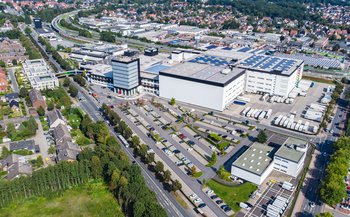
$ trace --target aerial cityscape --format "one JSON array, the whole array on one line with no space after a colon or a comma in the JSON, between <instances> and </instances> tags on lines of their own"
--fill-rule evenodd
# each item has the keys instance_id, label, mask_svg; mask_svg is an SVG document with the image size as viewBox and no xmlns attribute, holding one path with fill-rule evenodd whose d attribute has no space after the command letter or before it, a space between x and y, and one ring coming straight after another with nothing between
<instances>
[{"instance_id":1,"label":"aerial cityscape","mask_svg":"<svg viewBox=\"0 0 350 217\"><path fill-rule=\"evenodd\" d=\"M0 216L19 217L133 216L138 217L265 217L347 217L350 213L350 0L183 0L179 1L141 0L128 1L106 0L40 0L28 1L0 0Z\"/></svg>"}]
</instances>

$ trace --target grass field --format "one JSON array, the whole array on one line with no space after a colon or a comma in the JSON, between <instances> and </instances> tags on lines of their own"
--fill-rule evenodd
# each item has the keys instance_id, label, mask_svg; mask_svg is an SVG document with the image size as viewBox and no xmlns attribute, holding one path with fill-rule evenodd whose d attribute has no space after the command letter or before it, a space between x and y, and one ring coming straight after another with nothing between
<instances>
[{"instance_id":1,"label":"grass field","mask_svg":"<svg viewBox=\"0 0 350 217\"><path fill-rule=\"evenodd\" d=\"M64 191L60 196L54 196L49 198L43 197L35 197L21 203L13 204L12 205L0 210L0 216L13 217L31 217L33 216L40 217L46 216L55 217L119 217L124 216L119 206L115 201L112 194L108 190L102 182L94 182L96 183L91 183Z\"/></svg>"},{"instance_id":2,"label":"grass field","mask_svg":"<svg viewBox=\"0 0 350 217\"><path fill-rule=\"evenodd\" d=\"M217 182L211 179L208 183L208 187L209 187L228 205L236 212L240 210L239 203L242 202L246 202L249 198L250 194L256 190L257 189L256 185L247 182L243 184L236 186L227 186Z\"/></svg>"}]
</instances>

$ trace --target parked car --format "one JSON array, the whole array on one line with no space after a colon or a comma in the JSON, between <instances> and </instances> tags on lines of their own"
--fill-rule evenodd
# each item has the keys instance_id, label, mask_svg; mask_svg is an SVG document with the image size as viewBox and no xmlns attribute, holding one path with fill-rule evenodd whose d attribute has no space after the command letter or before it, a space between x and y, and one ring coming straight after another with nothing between
<instances>
[{"instance_id":1,"label":"parked car","mask_svg":"<svg viewBox=\"0 0 350 217\"><path fill-rule=\"evenodd\" d=\"M190 197L190 199L194 199L198 197L196 194L192 194L188 197Z\"/></svg>"},{"instance_id":2,"label":"parked car","mask_svg":"<svg viewBox=\"0 0 350 217\"><path fill-rule=\"evenodd\" d=\"M218 198L218 196L216 195L212 195L210 198L213 200Z\"/></svg>"},{"instance_id":3,"label":"parked car","mask_svg":"<svg viewBox=\"0 0 350 217\"><path fill-rule=\"evenodd\" d=\"M206 190L206 194L210 195L214 193L214 191L212 190L208 190L207 192Z\"/></svg>"},{"instance_id":4,"label":"parked car","mask_svg":"<svg viewBox=\"0 0 350 217\"><path fill-rule=\"evenodd\" d=\"M216 205L217 203L218 205L223 203L223 200L219 200L215 201Z\"/></svg>"},{"instance_id":5,"label":"parked car","mask_svg":"<svg viewBox=\"0 0 350 217\"><path fill-rule=\"evenodd\" d=\"M198 208L202 208L206 207L206 204L204 203L202 203L198 205Z\"/></svg>"}]
</instances>

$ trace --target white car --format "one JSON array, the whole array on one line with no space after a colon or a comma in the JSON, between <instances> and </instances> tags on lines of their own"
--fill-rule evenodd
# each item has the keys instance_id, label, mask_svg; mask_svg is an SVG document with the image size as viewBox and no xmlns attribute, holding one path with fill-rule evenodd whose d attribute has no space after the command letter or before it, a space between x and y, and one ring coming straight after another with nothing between
<instances>
[{"instance_id":1,"label":"white car","mask_svg":"<svg viewBox=\"0 0 350 217\"><path fill-rule=\"evenodd\" d=\"M189 196L191 199L194 199L198 197L196 194L193 194Z\"/></svg>"},{"instance_id":2,"label":"white car","mask_svg":"<svg viewBox=\"0 0 350 217\"><path fill-rule=\"evenodd\" d=\"M193 201L195 202L193 203L198 204L203 202L201 198L198 198Z\"/></svg>"},{"instance_id":3,"label":"white car","mask_svg":"<svg viewBox=\"0 0 350 217\"><path fill-rule=\"evenodd\" d=\"M207 192L206 190L206 194L210 195L214 193L214 191L212 190L208 190Z\"/></svg>"}]
</instances>

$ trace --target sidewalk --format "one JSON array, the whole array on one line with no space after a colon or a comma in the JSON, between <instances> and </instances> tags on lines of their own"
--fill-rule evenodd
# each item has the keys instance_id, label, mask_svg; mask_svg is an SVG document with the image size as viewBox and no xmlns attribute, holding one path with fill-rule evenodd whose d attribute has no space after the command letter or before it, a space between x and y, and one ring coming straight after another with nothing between
<instances>
[{"instance_id":1,"label":"sidewalk","mask_svg":"<svg viewBox=\"0 0 350 217\"><path fill-rule=\"evenodd\" d=\"M302 207L304 203L305 197L304 193L303 192L307 186L305 182L305 180L308 180L308 178L312 178L312 176L310 173L311 170L317 166L315 166L316 162L316 157L321 153L316 149L313 154L312 157L310 164L308 168L308 171L306 175L303 183L302 188L301 188L295 203L293 211L291 215L292 216L297 216L296 214L300 212L302 212Z\"/></svg>"}]
</instances>

